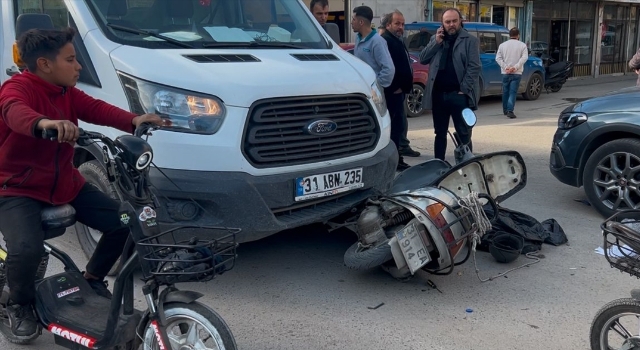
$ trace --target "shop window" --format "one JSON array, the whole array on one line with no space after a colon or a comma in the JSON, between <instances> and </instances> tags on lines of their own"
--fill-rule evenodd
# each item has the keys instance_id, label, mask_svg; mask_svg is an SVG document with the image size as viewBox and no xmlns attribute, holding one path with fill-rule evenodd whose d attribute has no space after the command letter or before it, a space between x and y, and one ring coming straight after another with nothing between
<instances>
[{"instance_id":1,"label":"shop window","mask_svg":"<svg viewBox=\"0 0 640 350\"><path fill-rule=\"evenodd\" d=\"M433 1L433 10L432 17L433 21L441 21L444 10L448 8L454 7L454 2L452 1Z\"/></svg>"},{"instance_id":2,"label":"shop window","mask_svg":"<svg viewBox=\"0 0 640 350\"><path fill-rule=\"evenodd\" d=\"M480 44L480 53L496 53L498 45L497 46L496 36L495 32L478 32L478 37Z\"/></svg>"},{"instance_id":3,"label":"shop window","mask_svg":"<svg viewBox=\"0 0 640 350\"><path fill-rule=\"evenodd\" d=\"M573 60L575 64L586 64L591 63L592 51L592 47L593 39L592 41L593 23L591 22L577 22L576 28L574 54Z\"/></svg>"},{"instance_id":4,"label":"shop window","mask_svg":"<svg viewBox=\"0 0 640 350\"><path fill-rule=\"evenodd\" d=\"M492 21L492 5L481 4L480 7L480 16L479 20L480 22L491 23Z\"/></svg>"}]
</instances>

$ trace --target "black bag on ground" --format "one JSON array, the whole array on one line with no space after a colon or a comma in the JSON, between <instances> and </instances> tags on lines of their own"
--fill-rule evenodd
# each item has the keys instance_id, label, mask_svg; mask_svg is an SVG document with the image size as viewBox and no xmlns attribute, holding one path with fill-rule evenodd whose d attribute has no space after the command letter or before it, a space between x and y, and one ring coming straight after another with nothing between
<instances>
[{"instance_id":1,"label":"black bag on ground","mask_svg":"<svg viewBox=\"0 0 640 350\"><path fill-rule=\"evenodd\" d=\"M510 209L499 207L499 215L492 224L492 229L486 232L482 239L478 249L484 251L489 251L489 246L492 239L498 232L506 232L518 235L524 238L525 242L522 254L541 250L543 243L559 246L568 242L567 237L560 225L555 219L548 219L542 222L538 221L529 215ZM486 205L484 209L488 217L493 217L493 209L490 205Z\"/></svg>"}]
</instances>

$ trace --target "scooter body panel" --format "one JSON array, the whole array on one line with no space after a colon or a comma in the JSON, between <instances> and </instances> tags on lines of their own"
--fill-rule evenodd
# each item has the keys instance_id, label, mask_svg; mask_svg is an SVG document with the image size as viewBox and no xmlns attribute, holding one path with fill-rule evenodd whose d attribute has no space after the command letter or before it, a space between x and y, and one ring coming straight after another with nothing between
<instances>
[{"instance_id":1,"label":"scooter body panel","mask_svg":"<svg viewBox=\"0 0 640 350\"><path fill-rule=\"evenodd\" d=\"M432 159L411 167L405 170L396 177L393 185L388 192L394 194L426 187L429 186L435 182L452 167L450 163L439 159Z\"/></svg>"},{"instance_id":2,"label":"scooter body panel","mask_svg":"<svg viewBox=\"0 0 640 350\"><path fill-rule=\"evenodd\" d=\"M36 299L35 308L37 315L45 328L55 335L56 344L70 348L80 345L85 348L92 348L97 341L102 338L106 327L108 316L111 310L111 300L97 295L80 272L74 271L69 271L47 277L36 284ZM120 315L116 329L115 336L109 341L110 345L123 344L135 338L135 330L142 316L142 312L135 312L131 315Z\"/></svg>"},{"instance_id":3,"label":"scooter body panel","mask_svg":"<svg viewBox=\"0 0 640 350\"><path fill-rule=\"evenodd\" d=\"M503 151L480 155L462 163L458 164L450 169L435 182L434 185L446 188L455 194L459 197L467 196L472 191L487 194L498 202L502 202L521 190L526 186L527 178L527 171L525 163L521 155L516 151Z\"/></svg>"}]
</instances>

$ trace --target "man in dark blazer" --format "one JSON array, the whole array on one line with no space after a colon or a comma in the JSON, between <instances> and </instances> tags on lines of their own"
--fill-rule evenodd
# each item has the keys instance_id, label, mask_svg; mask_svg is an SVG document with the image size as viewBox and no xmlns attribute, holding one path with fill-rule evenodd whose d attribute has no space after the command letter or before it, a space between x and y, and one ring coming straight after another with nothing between
<instances>
[{"instance_id":1,"label":"man in dark blazer","mask_svg":"<svg viewBox=\"0 0 640 350\"><path fill-rule=\"evenodd\" d=\"M411 91L413 83L413 74L409 56L402 39L404 32L404 16L400 11L396 10L383 17L382 23L385 28L384 33L380 35L387 41L387 45L395 68L395 73L391 85L385 88L384 92L387 105L391 118L391 138L398 148L400 157L399 156L398 170L404 170L410 166L404 162L403 155L401 151L401 140L407 132L408 123L404 107L405 95Z\"/></svg>"},{"instance_id":2,"label":"man in dark blazer","mask_svg":"<svg viewBox=\"0 0 640 350\"><path fill-rule=\"evenodd\" d=\"M435 137L434 146L435 158L445 160L447 144L447 132L451 118L462 143L467 144L472 151L471 131L466 125L462 116L462 112L466 107L476 111L480 95L479 77L481 69L478 39L463 28L461 12L455 8L449 8L442 13L442 25L432 37L419 56L421 64L429 64L429 78L426 85L423 100L423 108L432 110Z\"/></svg>"}]
</instances>

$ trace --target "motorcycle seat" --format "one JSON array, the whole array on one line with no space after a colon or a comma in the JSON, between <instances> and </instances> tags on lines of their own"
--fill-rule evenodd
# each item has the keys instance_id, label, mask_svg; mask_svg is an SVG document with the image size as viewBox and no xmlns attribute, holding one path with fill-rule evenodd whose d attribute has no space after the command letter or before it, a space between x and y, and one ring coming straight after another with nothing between
<instances>
[{"instance_id":1,"label":"motorcycle seat","mask_svg":"<svg viewBox=\"0 0 640 350\"><path fill-rule=\"evenodd\" d=\"M75 224L76 220L75 216L76 212L73 206L67 204L63 205L47 207L41 211L41 220L42 228L45 233L45 240L54 238L60 236L65 232L66 228Z\"/></svg>"},{"instance_id":2,"label":"motorcycle seat","mask_svg":"<svg viewBox=\"0 0 640 350\"><path fill-rule=\"evenodd\" d=\"M552 64L548 67L548 71L551 73L559 72L564 70L568 68L570 64L569 62L557 62Z\"/></svg>"},{"instance_id":3,"label":"motorcycle seat","mask_svg":"<svg viewBox=\"0 0 640 350\"><path fill-rule=\"evenodd\" d=\"M451 165L447 162L439 159L432 159L420 164L410 167L397 176L392 187L389 191L389 193L397 193L427 187L432 185L439 180L441 176L451 169Z\"/></svg>"}]
</instances>

